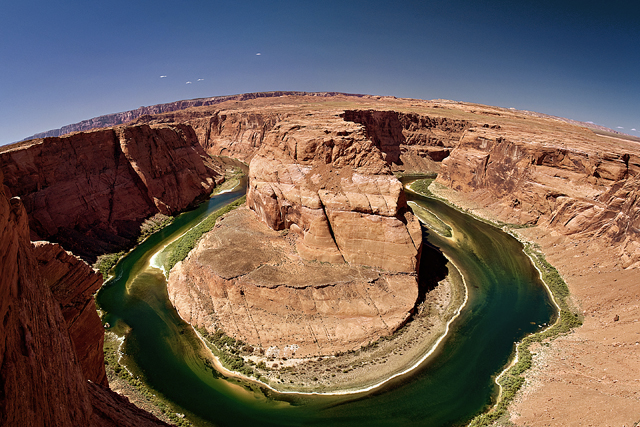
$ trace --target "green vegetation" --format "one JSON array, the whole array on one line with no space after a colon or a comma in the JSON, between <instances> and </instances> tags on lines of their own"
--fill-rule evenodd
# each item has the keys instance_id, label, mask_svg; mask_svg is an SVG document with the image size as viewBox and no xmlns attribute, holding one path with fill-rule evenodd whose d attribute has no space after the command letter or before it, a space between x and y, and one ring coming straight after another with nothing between
<instances>
[{"instance_id":1,"label":"green vegetation","mask_svg":"<svg viewBox=\"0 0 640 427\"><path fill-rule=\"evenodd\" d=\"M428 227L432 229L442 236L448 238L452 237L452 229L438 217L429 210L413 202L409 202L413 212L416 216L428 225Z\"/></svg>"},{"instance_id":2,"label":"green vegetation","mask_svg":"<svg viewBox=\"0 0 640 427\"><path fill-rule=\"evenodd\" d=\"M105 335L104 346L105 366L108 374L125 381L134 388L149 402L156 407L175 425L181 427L189 427L193 425L182 414L178 414L169 401L160 396L146 385L138 376L134 377L119 361L119 349L120 341L116 334L108 331ZM113 382L112 378L108 379Z\"/></svg>"},{"instance_id":3,"label":"green vegetation","mask_svg":"<svg viewBox=\"0 0 640 427\"><path fill-rule=\"evenodd\" d=\"M534 343L541 343L547 340L551 340L581 325L583 320L579 314L573 312L568 304L569 290L566 284L556 269L546 261L545 257L531 245L527 243L525 250L541 273L542 278L549 288L557 304L560 308L560 313L555 323L550 327L540 332L525 337L516 347L517 361L498 381L502 388L502 393L496 406L492 411L476 417L469 425L474 427L487 426L491 425L507 413L507 408L525 381L521 375L532 366L533 356L529 348Z\"/></svg>"},{"instance_id":4,"label":"green vegetation","mask_svg":"<svg viewBox=\"0 0 640 427\"><path fill-rule=\"evenodd\" d=\"M503 229L519 229L532 227L535 225L527 224L523 224L509 223L498 220L489 220L479 216L467 209L457 206L448 200L432 192L429 188L436 178L422 179L414 181L409 187L411 191L440 201L457 210L461 211L477 220L494 226ZM433 184L436 188L447 189L447 187L437 182Z\"/></svg>"},{"instance_id":5,"label":"green vegetation","mask_svg":"<svg viewBox=\"0 0 640 427\"><path fill-rule=\"evenodd\" d=\"M246 376L253 376L259 379L260 375L251 366L251 362L247 363L239 354L249 354L253 353L253 348L240 340L236 340L226 335L223 331L219 330L212 334L208 332L203 328L196 328L198 332L202 335L209 348L220 361L223 366L228 369L242 374ZM256 367L260 369L266 370L267 366L264 362L260 362Z\"/></svg>"},{"instance_id":6,"label":"green vegetation","mask_svg":"<svg viewBox=\"0 0 640 427\"><path fill-rule=\"evenodd\" d=\"M141 243L143 241L148 237L158 231L172 223L174 219L172 216L168 216L161 213L158 213L144 221L140 228L140 234L137 240L137 243Z\"/></svg>"},{"instance_id":7,"label":"green vegetation","mask_svg":"<svg viewBox=\"0 0 640 427\"><path fill-rule=\"evenodd\" d=\"M410 189L417 193L419 193L430 197L434 197L434 195L429 189L429 187L434 180L435 176L434 178L420 179L415 181L410 185Z\"/></svg>"},{"instance_id":8,"label":"green vegetation","mask_svg":"<svg viewBox=\"0 0 640 427\"><path fill-rule=\"evenodd\" d=\"M165 252L169 254L165 262L165 267L169 272L176 263L185 259L189 252L193 249L200 239L202 235L213 229L218 218L244 204L246 200L246 196L243 197L228 205L214 212L187 232L179 239L167 246Z\"/></svg>"},{"instance_id":9,"label":"green vegetation","mask_svg":"<svg viewBox=\"0 0 640 427\"><path fill-rule=\"evenodd\" d=\"M93 264L93 268L97 269L103 275L103 280L107 280L109 272L125 254L125 251L120 251L120 252L102 255L98 257L96 262Z\"/></svg>"}]
</instances>

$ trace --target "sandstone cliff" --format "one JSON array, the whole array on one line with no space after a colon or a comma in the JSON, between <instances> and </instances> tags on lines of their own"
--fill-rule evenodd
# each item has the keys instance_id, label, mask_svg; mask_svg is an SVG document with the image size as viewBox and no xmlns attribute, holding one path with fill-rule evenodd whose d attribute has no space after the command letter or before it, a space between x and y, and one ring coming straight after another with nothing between
<instances>
[{"instance_id":1,"label":"sandstone cliff","mask_svg":"<svg viewBox=\"0 0 640 427\"><path fill-rule=\"evenodd\" d=\"M536 127L505 125L499 130L480 127L467 130L458 147L443 161L438 181L492 208L504 221L543 226L575 237L603 239L619 251L623 267L640 266L640 230L638 197L640 193L640 154L636 143L629 141L598 137L589 131L571 126L555 124L541 131Z\"/></svg>"},{"instance_id":2,"label":"sandstone cliff","mask_svg":"<svg viewBox=\"0 0 640 427\"><path fill-rule=\"evenodd\" d=\"M59 273L67 269L75 279L68 281L60 274L45 282L41 273L51 272L51 266L41 269L29 239L27 212L18 198L10 199L0 185L0 306L0 379L0 424L4 426L106 426L165 425L98 384L86 380L95 378L104 384L104 366L96 367L90 359L76 356L76 349L84 352L85 345L75 346L69 333L77 322L70 318L65 321L60 305L62 301L78 301L84 299L71 287L86 278L86 271L72 260L66 267L53 267ZM63 300L56 300L51 288ZM58 254L57 248L48 248ZM92 344L99 347L100 340Z\"/></svg>"},{"instance_id":3,"label":"sandstone cliff","mask_svg":"<svg viewBox=\"0 0 640 427\"><path fill-rule=\"evenodd\" d=\"M380 337L389 335L405 323L417 300L419 291L415 274L400 274L346 264L328 264L302 260L296 249L296 239L293 233L283 234L271 229L257 219L254 213L246 208L240 208L226 216L212 232L208 233L185 261L179 263L172 269L168 283L169 297L183 319L212 333L218 330L262 350L267 356L286 357L305 357L331 354L359 348Z\"/></svg>"},{"instance_id":4,"label":"sandstone cliff","mask_svg":"<svg viewBox=\"0 0 640 427\"><path fill-rule=\"evenodd\" d=\"M44 283L51 291L54 297L60 304L63 317L70 335L78 362L86 379L98 384L108 386L104 362L103 342L104 338L104 330L96 309L95 301L93 297L102 284L102 276L79 258L66 251L56 244L47 242L36 242L32 245L39 272L43 279Z\"/></svg>"},{"instance_id":5,"label":"sandstone cliff","mask_svg":"<svg viewBox=\"0 0 640 427\"><path fill-rule=\"evenodd\" d=\"M204 152L190 126L175 124L129 126L32 141L28 144L4 147L0 155L1 165L9 195L21 197L29 215L32 240L48 240L57 242L74 253L90 260L103 253L117 251L128 245L138 235L141 222L155 213L172 214L185 208L198 198L209 194L224 173Z\"/></svg>"},{"instance_id":6,"label":"sandstone cliff","mask_svg":"<svg viewBox=\"0 0 640 427\"><path fill-rule=\"evenodd\" d=\"M421 245L419 226L415 225L413 217L408 211L400 182L392 175L382 152L366 135L363 126L342 120L338 115L325 113L309 117L292 117L279 123L268 135L263 145L251 161L247 203L265 223L275 230L287 228L300 235L298 251L304 259L374 266L393 271L412 273L417 270L417 258Z\"/></svg>"}]
</instances>

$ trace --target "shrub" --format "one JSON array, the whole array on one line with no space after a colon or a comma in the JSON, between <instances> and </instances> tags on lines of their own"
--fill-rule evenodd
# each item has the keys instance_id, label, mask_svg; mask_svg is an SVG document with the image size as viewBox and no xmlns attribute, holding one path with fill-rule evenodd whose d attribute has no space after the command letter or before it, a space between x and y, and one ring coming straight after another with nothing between
<instances>
[{"instance_id":1,"label":"shrub","mask_svg":"<svg viewBox=\"0 0 640 427\"><path fill-rule=\"evenodd\" d=\"M246 200L246 196L243 197L228 205L212 213L197 225L193 227L179 239L168 246L165 250L170 253L165 263L166 271L170 271L176 263L185 259L189 252L193 249L200 239L202 235L213 229L218 218L244 204Z\"/></svg>"}]
</instances>

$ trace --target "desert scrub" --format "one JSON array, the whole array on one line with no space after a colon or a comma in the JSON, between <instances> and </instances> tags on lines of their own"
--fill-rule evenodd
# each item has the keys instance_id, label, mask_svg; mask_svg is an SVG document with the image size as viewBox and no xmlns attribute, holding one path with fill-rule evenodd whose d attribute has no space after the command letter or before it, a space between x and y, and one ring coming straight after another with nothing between
<instances>
[{"instance_id":1,"label":"desert scrub","mask_svg":"<svg viewBox=\"0 0 640 427\"><path fill-rule=\"evenodd\" d=\"M569 332L573 329L582 325L583 318L571 309L567 300L569 296L569 289L555 267L548 263L543 254L538 251L530 244L526 244L524 250L538 269L543 280L551 292L552 296L560 310L556 320L553 325L541 331L525 337L516 347L517 362L500 377L498 382L502 388L498 402L491 412L479 415L468 425L473 427L490 426L507 413L507 408L514 398L517 392L524 383L525 379L521 375L532 366L533 356L529 348L534 343L540 343L546 340L551 340L561 335Z\"/></svg>"},{"instance_id":2,"label":"desert scrub","mask_svg":"<svg viewBox=\"0 0 640 427\"><path fill-rule=\"evenodd\" d=\"M137 240L138 244L145 240L149 236L165 227L173 222L174 217L165 215L161 213L158 213L144 221L140 228L140 234Z\"/></svg>"},{"instance_id":3,"label":"desert scrub","mask_svg":"<svg viewBox=\"0 0 640 427\"><path fill-rule=\"evenodd\" d=\"M234 202L214 212L188 231L179 239L167 246L165 252L169 254L166 258L165 265L166 271L170 271L176 263L185 259L188 254L195 246L203 235L213 228L218 218L244 204L246 200L246 196L244 196Z\"/></svg>"},{"instance_id":4,"label":"desert scrub","mask_svg":"<svg viewBox=\"0 0 640 427\"><path fill-rule=\"evenodd\" d=\"M415 192L428 196L433 196L433 193L429 189L429 187L434 180L435 176L434 178L420 179L415 181L410 185L410 189Z\"/></svg>"},{"instance_id":5,"label":"desert scrub","mask_svg":"<svg viewBox=\"0 0 640 427\"><path fill-rule=\"evenodd\" d=\"M232 371L238 372L246 376L253 376L257 378L260 376L251 366L251 364L246 362L239 354L243 353L248 354L253 353L253 347L249 346L243 342L230 337L219 330L212 334L207 331L203 328L196 328L205 341L210 350L217 356L223 366ZM264 362L261 362L256 366L260 369L266 370L267 368Z\"/></svg>"},{"instance_id":6,"label":"desert scrub","mask_svg":"<svg viewBox=\"0 0 640 427\"><path fill-rule=\"evenodd\" d=\"M95 263L93 264L93 268L98 270L103 276L103 280L107 280L109 272L125 254L125 251L120 251L120 252L101 255L97 259Z\"/></svg>"},{"instance_id":7,"label":"desert scrub","mask_svg":"<svg viewBox=\"0 0 640 427\"><path fill-rule=\"evenodd\" d=\"M151 404L157 408L173 424L180 427L189 427L193 424L181 414L177 413L168 400L164 399L156 392L148 387L145 382L138 377L131 374L120 362L120 348L123 338L112 332L106 332L104 340L104 354L105 366L108 376L114 376L121 380L125 381L134 388ZM109 380L114 381L111 377Z\"/></svg>"}]
</instances>

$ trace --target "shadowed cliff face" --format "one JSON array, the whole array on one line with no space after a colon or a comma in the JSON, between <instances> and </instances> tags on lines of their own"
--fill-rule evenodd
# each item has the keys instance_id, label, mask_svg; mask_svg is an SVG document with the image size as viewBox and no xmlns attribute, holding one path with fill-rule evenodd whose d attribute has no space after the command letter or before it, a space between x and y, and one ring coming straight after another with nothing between
<instances>
[{"instance_id":1,"label":"shadowed cliff face","mask_svg":"<svg viewBox=\"0 0 640 427\"><path fill-rule=\"evenodd\" d=\"M56 245L36 251L29 240L28 220L26 210L18 198L9 199L0 185L0 339L0 426L68 426L165 425L97 383L106 384L101 356L89 349L93 348L102 351L102 325L83 322L82 317L97 315L92 307L88 310L80 308L91 304L92 296L87 294L98 283L91 268L80 260L67 254ZM58 261L49 258L46 265L40 265L36 254L48 252ZM73 342L78 337L83 342ZM86 323L80 330L79 323ZM45 281L43 274L49 275Z\"/></svg>"},{"instance_id":2,"label":"shadowed cliff face","mask_svg":"<svg viewBox=\"0 0 640 427\"><path fill-rule=\"evenodd\" d=\"M89 260L94 260L97 255L108 252L114 252L127 246L138 234L141 221L158 212L171 214L184 209L200 196L207 195L222 178L223 171L212 163L199 144L192 128L184 125L142 125L75 134L66 137L32 141L30 145L0 152L1 166L5 176L5 183L11 195L21 197L29 215L32 240L49 240L61 243L64 247Z\"/></svg>"},{"instance_id":3,"label":"shadowed cliff face","mask_svg":"<svg viewBox=\"0 0 640 427\"><path fill-rule=\"evenodd\" d=\"M470 127L470 123L463 120L455 120L439 117L431 117L415 114L391 111L357 110L347 110L341 116L344 120L364 124L366 134L385 155L386 161L403 166L414 166L410 163L427 158L437 162L446 158L458 143L465 130Z\"/></svg>"}]
</instances>

